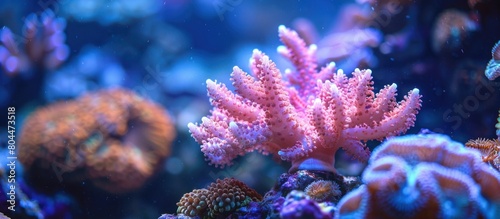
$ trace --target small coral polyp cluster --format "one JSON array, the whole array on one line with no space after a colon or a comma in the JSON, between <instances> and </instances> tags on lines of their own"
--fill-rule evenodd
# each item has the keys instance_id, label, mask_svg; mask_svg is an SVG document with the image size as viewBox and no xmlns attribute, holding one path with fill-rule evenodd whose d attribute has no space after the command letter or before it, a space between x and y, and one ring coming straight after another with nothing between
<instances>
[{"instance_id":1,"label":"small coral polyp cluster","mask_svg":"<svg viewBox=\"0 0 500 219\"><path fill-rule=\"evenodd\" d=\"M131 191L138 188L161 167L162 162L170 152L170 144L175 136L175 132L168 115L162 107L143 98L130 91L119 89L114 89L87 94L76 100L57 103L39 109L27 118L22 131L18 154L21 161L29 174L37 175L37 182L41 179L40 172L45 176L56 176L60 182L76 182L87 178L97 186L109 192L118 193Z\"/></svg>"},{"instance_id":2,"label":"small coral polyp cluster","mask_svg":"<svg viewBox=\"0 0 500 219\"><path fill-rule=\"evenodd\" d=\"M267 55L255 49L250 61L251 74L246 73L238 67L234 67L231 77L235 91L231 91L224 85L207 79L207 88L211 103L214 107L210 116L202 118L202 123L198 125L192 123L187 124L194 139L201 144L201 149L211 163L222 167L230 164L235 157L256 150L264 154L271 154L292 162L292 171L302 169L334 172L334 154L340 148L359 160L366 161L369 157L369 152L364 143L369 140L381 140L387 137L403 133L414 124L421 102L418 88L411 90L405 98L398 103L395 98L396 94L396 84L386 86L375 95L374 91L371 70L355 70L350 78L340 70L335 73L335 65L331 63L318 71L315 57L316 45L307 46L295 31L279 26L279 37L285 45L278 48L279 52L295 65L295 70L286 69L285 75L288 80L282 80L281 73Z\"/></svg>"},{"instance_id":3,"label":"small coral polyp cluster","mask_svg":"<svg viewBox=\"0 0 500 219\"><path fill-rule=\"evenodd\" d=\"M262 200L262 196L254 190L238 180L231 178L227 178L222 180L218 179L215 183L211 183L206 189L196 189L189 193L186 193L177 204L178 206L177 213L193 217L198 216L203 218L204 217L216 218L226 216L237 209L246 206L248 203Z\"/></svg>"}]
</instances>

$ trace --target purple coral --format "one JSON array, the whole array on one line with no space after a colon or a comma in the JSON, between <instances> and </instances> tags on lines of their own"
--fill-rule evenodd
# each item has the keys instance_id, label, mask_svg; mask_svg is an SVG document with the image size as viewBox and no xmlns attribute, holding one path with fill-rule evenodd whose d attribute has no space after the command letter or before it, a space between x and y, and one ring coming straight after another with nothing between
<instances>
[{"instance_id":1,"label":"purple coral","mask_svg":"<svg viewBox=\"0 0 500 219\"><path fill-rule=\"evenodd\" d=\"M309 198L306 194L300 191L295 190L286 196L286 200L282 209L280 212L280 217L284 219L295 219L306 218L325 219L329 219L333 218L333 206L321 206L313 200Z\"/></svg>"},{"instance_id":2,"label":"purple coral","mask_svg":"<svg viewBox=\"0 0 500 219\"><path fill-rule=\"evenodd\" d=\"M500 186L500 174L482 162L479 152L465 147L461 144L450 140L447 136L435 134L427 135L412 135L391 138L381 145L372 155L369 165L363 174L364 185L343 197L338 206L336 217L349 218L487 218L494 218L500 214Z\"/></svg>"},{"instance_id":3,"label":"purple coral","mask_svg":"<svg viewBox=\"0 0 500 219\"><path fill-rule=\"evenodd\" d=\"M46 10L39 17L34 14L29 15L25 20L22 36L16 36L9 28L5 27L0 31L0 64L4 70L8 75L14 75L27 70L31 67L36 66L40 66L47 69L53 69L59 66L69 55L69 49L65 42L65 37L64 30L67 22L62 18L57 18L51 10ZM24 48L20 48L17 44L20 39L23 43Z\"/></svg>"}]
</instances>

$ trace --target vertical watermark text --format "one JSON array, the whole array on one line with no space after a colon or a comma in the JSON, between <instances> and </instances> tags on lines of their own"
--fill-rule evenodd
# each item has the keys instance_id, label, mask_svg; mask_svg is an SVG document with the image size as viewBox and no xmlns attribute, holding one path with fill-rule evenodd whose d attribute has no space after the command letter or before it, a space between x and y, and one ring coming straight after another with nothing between
<instances>
[{"instance_id":1,"label":"vertical watermark text","mask_svg":"<svg viewBox=\"0 0 500 219\"><path fill-rule=\"evenodd\" d=\"M8 142L7 140L8 146L8 150L7 159L8 163L5 165L9 166L5 169L9 172L7 172L7 176L8 192L6 193L8 206L8 210L15 211L16 203L16 163L17 159L16 152L16 132L15 128L16 118L16 111L15 107L8 107L7 117L8 119L7 124Z\"/></svg>"}]
</instances>

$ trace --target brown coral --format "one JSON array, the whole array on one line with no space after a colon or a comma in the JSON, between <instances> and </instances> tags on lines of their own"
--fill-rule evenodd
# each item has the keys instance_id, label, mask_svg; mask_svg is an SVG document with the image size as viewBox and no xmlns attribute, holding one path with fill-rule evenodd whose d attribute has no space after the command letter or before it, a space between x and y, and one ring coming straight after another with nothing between
<instances>
[{"instance_id":1,"label":"brown coral","mask_svg":"<svg viewBox=\"0 0 500 219\"><path fill-rule=\"evenodd\" d=\"M221 215L227 214L234 211L239 208L245 206L252 201L260 201L263 197L254 190L242 182L233 178L227 178L222 180L218 179L216 182L212 183L205 189L197 189L185 194L177 204L178 208L177 213L193 217L195 216L199 216L203 218L215 218Z\"/></svg>"},{"instance_id":2,"label":"brown coral","mask_svg":"<svg viewBox=\"0 0 500 219\"><path fill-rule=\"evenodd\" d=\"M207 201L208 203L207 197L209 193L209 190L205 189L196 189L191 192L184 194L180 201L177 204L178 207L177 212L179 214L183 214L187 216L193 217L199 215L204 215L206 214L207 206Z\"/></svg>"},{"instance_id":3,"label":"brown coral","mask_svg":"<svg viewBox=\"0 0 500 219\"><path fill-rule=\"evenodd\" d=\"M481 155L483 161L489 164L496 169L500 171L500 141L496 139L487 139L479 138L474 140L470 140L464 145L467 147L476 149L480 151Z\"/></svg>"},{"instance_id":4,"label":"brown coral","mask_svg":"<svg viewBox=\"0 0 500 219\"><path fill-rule=\"evenodd\" d=\"M163 160L170 152L170 144L175 136L175 132L168 116L163 108L129 91L121 89L110 90L90 93L76 100L53 104L35 111L26 121L23 127L19 148L19 158L29 172L40 172L36 170L53 170L59 181L78 181L84 179L89 179L98 187L111 192L126 192L140 187L158 168Z\"/></svg>"},{"instance_id":5,"label":"brown coral","mask_svg":"<svg viewBox=\"0 0 500 219\"><path fill-rule=\"evenodd\" d=\"M342 195L338 184L332 181L323 180L319 180L313 182L306 187L304 191L309 197L318 202L330 201L334 198L339 197Z\"/></svg>"},{"instance_id":6,"label":"brown coral","mask_svg":"<svg viewBox=\"0 0 500 219\"><path fill-rule=\"evenodd\" d=\"M258 201L262 199L262 196L242 182L233 178L227 178L222 180L218 179L215 183L212 183L208 188L209 192L209 201L208 205L209 211L209 215L214 218L217 215L233 211L238 208L247 205L251 201Z\"/></svg>"},{"instance_id":7,"label":"brown coral","mask_svg":"<svg viewBox=\"0 0 500 219\"><path fill-rule=\"evenodd\" d=\"M471 148L478 150L481 154L482 160L487 163L498 171L500 171L500 115L500 111L497 120L498 123L495 126L498 139L488 139L480 138L473 140L472 139L466 142L465 146Z\"/></svg>"}]
</instances>

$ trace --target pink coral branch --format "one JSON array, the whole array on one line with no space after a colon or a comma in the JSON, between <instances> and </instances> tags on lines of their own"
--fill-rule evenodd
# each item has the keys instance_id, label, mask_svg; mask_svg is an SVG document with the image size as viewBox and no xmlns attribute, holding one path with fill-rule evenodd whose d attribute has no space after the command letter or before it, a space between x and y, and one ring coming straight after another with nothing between
<instances>
[{"instance_id":1,"label":"pink coral branch","mask_svg":"<svg viewBox=\"0 0 500 219\"><path fill-rule=\"evenodd\" d=\"M371 70L356 70L350 79L340 69L335 73L335 64L331 63L318 71L315 59L315 46L307 47L294 31L280 25L279 32L280 38L285 45L277 49L295 65L295 71L287 70L286 81L282 79L281 72L270 58L258 50L254 50L250 62L251 75L246 73L238 67L234 67L231 76L235 92L230 91L225 85L207 79L207 89L213 108L212 115L202 118L202 124L189 123L188 126L194 139L201 144L201 148L208 160L217 166L230 165L233 158L254 150L277 156L284 160L291 161L293 165L291 171L301 169L335 171L333 167L335 152L341 147L354 157L364 161L368 159L370 153L363 142L374 139L381 139L404 132L413 125L420 106L420 97L418 89L412 90L405 99L398 104L395 99L396 93L396 85L385 86L378 94L374 94Z\"/></svg>"},{"instance_id":2,"label":"pink coral branch","mask_svg":"<svg viewBox=\"0 0 500 219\"><path fill-rule=\"evenodd\" d=\"M286 74L290 82L291 83L299 88L299 94L302 96L307 96L313 92L314 88L314 82L316 79L317 75L316 69L317 65L315 57L315 53L317 49L316 45L312 44L306 49L306 44L298 35L295 31L286 28L285 26L281 25L279 28L279 36L284 45L278 47L278 52L286 58L290 60L295 67L297 72L294 74Z\"/></svg>"},{"instance_id":3,"label":"pink coral branch","mask_svg":"<svg viewBox=\"0 0 500 219\"><path fill-rule=\"evenodd\" d=\"M251 105L248 101L246 103L242 97L232 93L224 84L218 84L210 79L206 81L207 85L207 90L208 94L211 98L211 104L215 107L227 111L227 115L228 114L234 115L236 120L252 121L257 120L262 117L259 113L259 109L256 107Z\"/></svg>"},{"instance_id":4,"label":"pink coral branch","mask_svg":"<svg viewBox=\"0 0 500 219\"><path fill-rule=\"evenodd\" d=\"M235 66L231 75L231 80L233 81L233 85L236 89L235 90L236 93L240 95L244 95L246 94L248 100L254 102L258 99L260 98L264 98L265 94L265 92L263 88L259 86L258 81L256 81L253 77L249 75L239 68L240 67Z\"/></svg>"}]
</instances>

